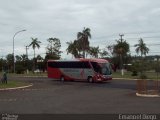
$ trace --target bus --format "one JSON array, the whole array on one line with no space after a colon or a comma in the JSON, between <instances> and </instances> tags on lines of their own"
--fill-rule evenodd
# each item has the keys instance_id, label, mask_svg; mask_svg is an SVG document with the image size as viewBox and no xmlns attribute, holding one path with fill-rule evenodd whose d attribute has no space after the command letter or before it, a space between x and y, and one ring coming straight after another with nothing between
<instances>
[{"instance_id":1,"label":"bus","mask_svg":"<svg viewBox=\"0 0 160 120\"><path fill-rule=\"evenodd\" d=\"M78 59L68 60L48 60L47 65L48 78L58 79L61 81L73 80L77 80L82 81L80 80L91 82L89 83L96 82L100 82L105 81L112 80L112 69L109 62L107 60L103 59L92 59L76 58Z\"/></svg>"}]
</instances>

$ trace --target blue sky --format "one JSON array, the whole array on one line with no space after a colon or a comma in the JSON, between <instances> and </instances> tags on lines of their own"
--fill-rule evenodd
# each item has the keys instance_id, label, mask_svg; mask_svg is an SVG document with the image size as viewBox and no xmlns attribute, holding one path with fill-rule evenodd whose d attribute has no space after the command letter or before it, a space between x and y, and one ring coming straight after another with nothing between
<instances>
[{"instance_id":1,"label":"blue sky","mask_svg":"<svg viewBox=\"0 0 160 120\"><path fill-rule=\"evenodd\" d=\"M84 27L89 27L91 30L92 38L90 42L92 46L100 46L100 48L104 48L105 46L115 44L115 40L120 38L118 34L124 34L124 38L131 46L131 55L135 55L135 48L132 46L138 42L139 38L143 38L145 43L147 44L150 49L149 55L155 54L160 55L159 47L160 41L160 4L160 0L94 0L24 0L0 0L0 56L4 56L8 54L13 52L13 37L16 32L21 30L26 29L27 31L17 34L15 38L15 54L18 55L25 54L25 46L31 42L31 37L36 38L42 42L41 48L35 52L43 56L46 51L47 42L46 40L51 37L55 37L60 39L62 44L62 52L63 50L62 58L71 57L66 55L66 49L67 47L66 42L75 40L77 32L82 31ZM28 51L31 58L33 54L32 47Z\"/></svg>"}]
</instances>

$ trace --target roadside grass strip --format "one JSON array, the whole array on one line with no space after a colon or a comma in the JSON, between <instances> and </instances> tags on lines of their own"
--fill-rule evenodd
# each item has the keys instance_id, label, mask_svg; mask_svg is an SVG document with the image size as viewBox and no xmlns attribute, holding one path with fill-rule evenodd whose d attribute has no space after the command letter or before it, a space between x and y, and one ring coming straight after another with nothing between
<instances>
[{"instance_id":1,"label":"roadside grass strip","mask_svg":"<svg viewBox=\"0 0 160 120\"><path fill-rule=\"evenodd\" d=\"M7 82L9 83L5 84L0 83L0 90L11 90L18 89L25 88L33 86L33 84L23 82L15 81L9 81Z\"/></svg>"}]
</instances>

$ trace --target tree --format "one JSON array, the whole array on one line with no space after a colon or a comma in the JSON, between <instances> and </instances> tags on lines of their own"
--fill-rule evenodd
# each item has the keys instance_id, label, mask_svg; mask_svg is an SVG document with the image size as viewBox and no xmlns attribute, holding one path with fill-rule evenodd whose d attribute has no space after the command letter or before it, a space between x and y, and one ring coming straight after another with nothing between
<instances>
[{"instance_id":1,"label":"tree","mask_svg":"<svg viewBox=\"0 0 160 120\"><path fill-rule=\"evenodd\" d=\"M21 55L21 59L22 61L24 66L27 68L27 62L28 60L27 55L23 54Z\"/></svg>"},{"instance_id":2,"label":"tree","mask_svg":"<svg viewBox=\"0 0 160 120\"><path fill-rule=\"evenodd\" d=\"M99 53L101 58L105 58L109 56L108 50L107 52L105 49L101 49L100 53Z\"/></svg>"},{"instance_id":3,"label":"tree","mask_svg":"<svg viewBox=\"0 0 160 120\"><path fill-rule=\"evenodd\" d=\"M12 70L9 72L13 71L13 54L9 54L6 56L6 60L7 64L9 70Z\"/></svg>"},{"instance_id":4,"label":"tree","mask_svg":"<svg viewBox=\"0 0 160 120\"><path fill-rule=\"evenodd\" d=\"M35 64L37 65L36 68L40 70L40 73L43 69L43 73L45 69L45 65L43 57L39 55L37 55L36 60L37 63Z\"/></svg>"},{"instance_id":5,"label":"tree","mask_svg":"<svg viewBox=\"0 0 160 120\"><path fill-rule=\"evenodd\" d=\"M38 41L38 38L32 38L31 37L32 41L29 46L30 47L31 45L34 51L34 65L33 69L35 70L35 48L38 48L39 50L40 46L39 44L42 42Z\"/></svg>"},{"instance_id":6,"label":"tree","mask_svg":"<svg viewBox=\"0 0 160 120\"><path fill-rule=\"evenodd\" d=\"M21 56L17 55L14 57L16 58L16 62L21 62L22 60Z\"/></svg>"},{"instance_id":7,"label":"tree","mask_svg":"<svg viewBox=\"0 0 160 120\"><path fill-rule=\"evenodd\" d=\"M34 59L35 57L35 48L38 48L39 50L40 46L39 44L42 42L38 41L38 38L32 38L31 37L32 41L29 46L30 47L31 45L34 51Z\"/></svg>"},{"instance_id":8,"label":"tree","mask_svg":"<svg viewBox=\"0 0 160 120\"><path fill-rule=\"evenodd\" d=\"M61 55L59 55L63 52L61 50L60 52L61 44L61 43L59 39L57 38L50 38L47 40L49 43L47 47L47 54L48 58L53 59L60 59Z\"/></svg>"},{"instance_id":9,"label":"tree","mask_svg":"<svg viewBox=\"0 0 160 120\"><path fill-rule=\"evenodd\" d=\"M139 41L138 40L139 43L134 45L135 48L136 46L135 52L136 50L136 52L138 55L140 51L141 57L144 55L145 57L146 55L149 51L149 49L143 41L143 39L141 37Z\"/></svg>"},{"instance_id":10,"label":"tree","mask_svg":"<svg viewBox=\"0 0 160 120\"><path fill-rule=\"evenodd\" d=\"M24 73L24 72L27 68L27 61L28 59L26 55L24 54L20 55L17 55L15 56L16 60L16 67L15 65L16 69L16 73L20 74L23 73Z\"/></svg>"},{"instance_id":11,"label":"tree","mask_svg":"<svg viewBox=\"0 0 160 120\"><path fill-rule=\"evenodd\" d=\"M123 77L123 58L124 60L125 56L126 58L130 50L129 44L125 41L127 40L123 40L122 38L118 40L116 40L117 44L115 46L114 44L113 50L114 58L115 56L116 60L118 63L116 63L115 67L116 66L119 66L121 69L122 75ZM117 60L117 56L119 58L118 62Z\"/></svg>"},{"instance_id":12,"label":"tree","mask_svg":"<svg viewBox=\"0 0 160 120\"><path fill-rule=\"evenodd\" d=\"M81 57L81 53L82 49L81 48L80 41L78 40L74 40L73 42L71 41L72 42L67 42L68 48L66 49L67 53L68 55L68 53L72 54L75 58Z\"/></svg>"},{"instance_id":13,"label":"tree","mask_svg":"<svg viewBox=\"0 0 160 120\"><path fill-rule=\"evenodd\" d=\"M135 50L138 55L140 51L141 56L141 60L138 62L140 63L138 71L140 72L140 78L144 79L148 77L146 76L145 72L147 67L145 67L149 64L146 65L146 61L144 57L144 59L142 59L144 54L145 57L146 55L149 51L149 49L143 41L143 40L141 37L139 41L138 40L139 43L134 45L135 48L136 46L136 49Z\"/></svg>"},{"instance_id":14,"label":"tree","mask_svg":"<svg viewBox=\"0 0 160 120\"><path fill-rule=\"evenodd\" d=\"M91 38L91 35L90 30L91 32L90 28L83 28L85 29L81 32L78 32L77 34L77 38L80 42L82 44L80 44L82 48L83 54L84 59L85 57L86 50L87 52L89 49L89 38Z\"/></svg>"},{"instance_id":15,"label":"tree","mask_svg":"<svg viewBox=\"0 0 160 120\"><path fill-rule=\"evenodd\" d=\"M0 60L0 68L2 72L7 70L8 69L7 64L7 63L6 59L3 59L3 56Z\"/></svg>"},{"instance_id":16,"label":"tree","mask_svg":"<svg viewBox=\"0 0 160 120\"><path fill-rule=\"evenodd\" d=\"M97 47L90 47L89 52L89 54L93 57L98 58L98 56L100 52L99 46Z\"/></svg>"},{"instance_id":17,"label":"tree","mask_svg":"<svg viewBox=\"0 0 160 120\"><path fill-rule=\"evenodd\" d=\"M100 50L100 54L101 58L110 58L108 57L112 58L113 56L113 51L114 45L109 45L104 48Z\"/></svg>"},{"instance_id":18,"label":"tree","mask_svg":"<svg viewBox=\"0 0 160 120\"><path fill-rule=\"evenodd\" d=\"M116 40L117 43L114 47L113 53L117 55L123 55L121 56L127 55L127 54L130 50L129 44L124 40Z\"/></svg>"}]
</instances>

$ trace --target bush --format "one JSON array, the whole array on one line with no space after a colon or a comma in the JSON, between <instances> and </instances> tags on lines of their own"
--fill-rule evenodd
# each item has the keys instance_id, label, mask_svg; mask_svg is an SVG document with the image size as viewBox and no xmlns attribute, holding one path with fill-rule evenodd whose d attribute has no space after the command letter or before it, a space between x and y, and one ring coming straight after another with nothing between
<instances>
[{"instance_id":1,"label":"bush","mask_svg":"<svg viewBox=\"0 0 160 120\"><path fill-rule=\"evenodd\" d=\"M19 74L24 74L25 70L25 68L21 65L17 65L16 68L16 73Z\"/></svg>"},{"instance_id":2,"label":"bush","mask_svg":"<svg viewBox=\"0 0 160 120\"><path fill-rule=\"evenodd\" d=\"M132 74L132 76L137 76L138 74L138 72L137 71L133 71Z\"/></svg>"},{"instance_id":3,"label":"bush","mask_svg":"<svg viewBox=\"0 0 160 120\"><path fill-rule=\"evenodd\" d=\"M139 77L141 79L147 79L147 78L146 74L142 73Z\"/></svg>"}]
</instances>

